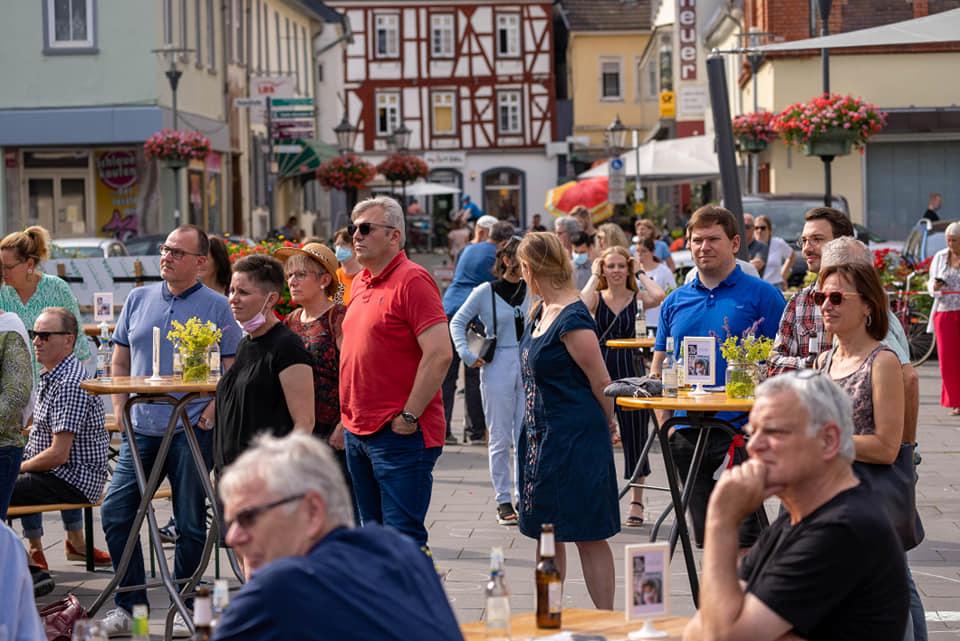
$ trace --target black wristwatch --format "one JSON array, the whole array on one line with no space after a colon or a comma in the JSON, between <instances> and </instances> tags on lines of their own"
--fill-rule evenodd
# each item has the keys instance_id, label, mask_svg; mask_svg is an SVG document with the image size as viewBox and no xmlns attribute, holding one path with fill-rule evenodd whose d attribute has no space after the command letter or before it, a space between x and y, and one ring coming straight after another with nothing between
<instances>
[{"instance_id":1,"label":"black wristwatch","mask_svg":"<svg viewBox=\"0 0 960 641\"><path fill-rule=\"evenodd\" d=\"M417 424L419 420L417 416L409 412L404 410L399 415L406 423L411 424Z\"/></svg>"}]
</instances>

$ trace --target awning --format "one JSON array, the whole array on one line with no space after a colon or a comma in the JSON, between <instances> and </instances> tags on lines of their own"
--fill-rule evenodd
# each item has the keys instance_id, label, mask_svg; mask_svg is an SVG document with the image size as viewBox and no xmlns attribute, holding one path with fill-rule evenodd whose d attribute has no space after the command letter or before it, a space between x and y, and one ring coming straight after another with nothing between
<instances>
[{"instance_id":1,"label":"awning","mask_svg":"<svg viewBox=\"0 0 960 641\"><path fill-rule=\"evenodd\" d=\"M627 151L619 157L625 162L625 174L628 179L637 175L637 164L639 155L639 174L643 182L690 182L715 179L720 175L717 157L714 147L714 136L703 135L663 140L654 140ZM609 175L608 163L606 162L578 175L578 179Z\"/></svg>"},{"instance_id":2,"label":"awning","mask_svg":"<svg viewBox=\"0 0 960 641\"><path fill-rule=\"evenodd\" d=\"M306 140L300 139L286 144L300 146L302 150L297 153L278 153L277 158L279 178L287 178L314 172L323 162L339 155L338 150L333 146L318 140Z\"/></svg>"},{"instance_id":3,"label":"awning","mask_svg":"<svg viewBox=\"0 0 960 641\"><path fill-rule=\"evenodd\" d=\"M960 8L914 19L886 25L827 36L773 44L756 47L751 50L766 52L787 51L825 48L829 49L859 47L911 45L960 41Z\"/></svg>"}]
</instances>

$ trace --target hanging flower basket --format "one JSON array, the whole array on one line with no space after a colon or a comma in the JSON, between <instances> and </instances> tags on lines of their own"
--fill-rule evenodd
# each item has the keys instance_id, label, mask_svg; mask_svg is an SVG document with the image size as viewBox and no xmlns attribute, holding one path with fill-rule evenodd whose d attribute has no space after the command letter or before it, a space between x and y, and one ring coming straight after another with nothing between
<instances>
[{"instance_id":1,"label":"hanging flower basket","mask_svg":"<svg viewBox=\"0 0 960 641\"><path fill-rule=\"evenodd\" d=\"M351 189L363 189L372 181L376 173L376 169L373 164L363 160L353 153L342 156L337 156L321 164L316 171L316 177L324 188L328 190L333 189L344 191Z\"/></svg>"},{"instance_id":2,"label":"hanging flower basket","mask_svg":"<svg viewBox=\"0 0 960 641\"><path fill-rule=\"evenodd\" d=\"M804 103L797 103L788 107L776 117L773 126L787 144L799 146L806 155L826 157L831 157L848 154L852 148L862 148L870 137L883 129L886 124L886 114L873 105L855 97L834 94L829 96L821 96Z\"/></svg>"},{"instance_id":3,"label":"hanging flower basket","mask_svg":"<svg viewBox=\"0 0 960 641\"><path fill-rule=\"evenodd\" d=\"M429 168L426 162L418 156L397 153L389 157L377 166L377 170L388 180L392 182L396 182L411 183L420 178L426 178L429 172Z\"/></svg>"},{"instance_id":4,"label":"hanging flower basket","mask_svg":"<svg viewBox=\"0 0 960 641\"><path fill-rule=\"evenodd\" d=\"M184 132L176 130L165 129L150 136L144 144L145 158L156 158L171 168L183 168L193 159L204 160L211 150L211 144L209 139L197 131Z\"/></svg>"},{"instance_id":5,"label":"hanging flower basket","mask_svg":"<svg viewBox=\"0 0 960 641\"><path fill-rule=\"evenodd\" d=\"M776 139L777 134L773 127L775 115L769 112L755 112L741 115L733 119L732 126L733 134L737 139L741 151L753 153L764 151L771 142Z\"/></svg>"}]
</instances>

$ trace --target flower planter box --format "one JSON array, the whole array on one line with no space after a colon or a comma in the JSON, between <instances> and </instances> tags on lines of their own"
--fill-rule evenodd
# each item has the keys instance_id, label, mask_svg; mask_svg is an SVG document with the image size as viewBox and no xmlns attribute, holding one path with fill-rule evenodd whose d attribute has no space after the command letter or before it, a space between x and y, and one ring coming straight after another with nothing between
<instances>
[{"instance_id":1,"label":"flower planter box","mask_svg":"<svg viewBox=\"0 0 960 641\"><path fill-rule=\"evenodd\" d=\"M767 149L768 143L765 141L752 138L745 137L738 140L741 151L749 153L760 153Z\"/></svg>"},{"instance_id":2,"label":"flower planter box","mask_svg":"<svg viewBox=\"0 0 960 641\"><path fill-rule=\"evenodd\" d=\"M850 153L855 136L845 129L835 129L826 132L812 139L803 145L803 153L808 156L833 157L846 155Z\"/></svg>"},{"instance_id":3,"label":"flower planter box","mask_svg":"<svg viewBox=\"0 0 960 641\"><path fill-rule=\"evenodd\" d=\"M162 159L164 166L170 169L177 170L184 168L188 165L188 160L183 158L170 158L168 159Z\"/></svg>"}]
</instances>

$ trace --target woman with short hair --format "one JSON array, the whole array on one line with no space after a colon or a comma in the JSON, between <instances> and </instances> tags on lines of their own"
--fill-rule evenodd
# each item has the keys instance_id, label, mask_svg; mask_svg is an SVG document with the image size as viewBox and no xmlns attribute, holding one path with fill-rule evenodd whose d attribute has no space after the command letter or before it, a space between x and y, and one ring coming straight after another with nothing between
<instances>
[{"instance_id":1,"label":"woman with short hair","mask_svg":"<svg viewBox=\"0 0 960 641\"><path fill-rule=\"evenodd\" d=\"M620 530L617 482L612 445L617 433L612 400L602 393L610 379L598 345L596 325L573 283L572 264L557 237L549 232L528 232L517 249L522 274L532 293L542 298L533 310L520 346L521 368L526 398L524 421L518 445L519 472L519 529L526 536L538 540L543 523L555 525L556 559L562 578L566 569L565 541L576 543L587 588L595 607L612 610L615 584L614 560L607 540Z\"/></svg>"},{"instance_id":2,"label":"woman with short hair","mask_svg":"<svg viewBox=\"0 0 960 641\"><path fill-rule=\"evenodd\" d=\"M340 298L343 305L349 305L351 298L352 282L354 278L363 268L355 254L352 235L346 227L335 232L334 239L335 256L340 265L336 272L336 277L339 283Z\"/></svg>"},{"instance_id":3,"label":"woman with short hair","mask_svg":"<svg viewBox=\"0 0 960 641\"><path fill-rule=\"evenodd\" d=\"M257 432L267 431L279 437L295 430L312 433L315 428L312 359L299 337L280 321L273 311L283 290L284 282L283 266L276 258L259 254L254 254L241 259L234 264L229 296L229 302L235 318L245 334L239 344L234 362L218 382L216 395L215 468L221 469L233 461L248 445Z\"/></svg>"},{"instance_id":4,"label":"woman with short hair","mask_svg":"<svg viewBox=\"0 0 960 641\"><path fill-rule=\"evenodd\" d=\"M960 354L960 233L960 222L953 222L945 229L946 247L935 254L930 265L928 283L928 289L934 298L934 304L931 314L931 321L937 344L942 383L940 403L943 407L950 408L950 416L960 416L960 359L945 356Z\"/></svg>"}]
</instances>

